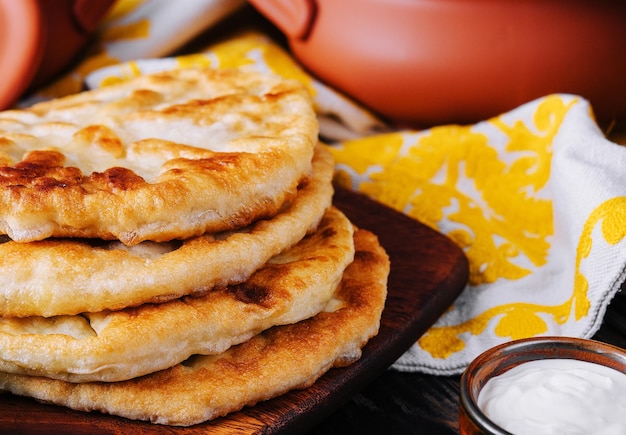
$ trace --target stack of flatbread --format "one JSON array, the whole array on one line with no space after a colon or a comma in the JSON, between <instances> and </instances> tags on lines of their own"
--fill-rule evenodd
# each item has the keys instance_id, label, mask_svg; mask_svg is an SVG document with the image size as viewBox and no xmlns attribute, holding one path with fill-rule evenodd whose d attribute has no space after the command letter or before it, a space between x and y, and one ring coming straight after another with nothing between
<instances>
[{"instance_id":1,"label":"stack of flatbread","mask_svg":"<svg viewBox=\"0 0 626 435\"><path fill-rule=\"evenodd\" d=\"M386 295L389 260L373 233L356 228L332 203L334 162L328 150L318 143L317 120L307 91L299 84L276 76L238 70L183 69L141 77L107 87L41 103L28 109L0 112L0 366L0 390L81 410L96 411L163 424L185 426L203 422L295 389L307 387L332 367L356 362L365 343L377 333Z\"/></svg>"}]
</instances>

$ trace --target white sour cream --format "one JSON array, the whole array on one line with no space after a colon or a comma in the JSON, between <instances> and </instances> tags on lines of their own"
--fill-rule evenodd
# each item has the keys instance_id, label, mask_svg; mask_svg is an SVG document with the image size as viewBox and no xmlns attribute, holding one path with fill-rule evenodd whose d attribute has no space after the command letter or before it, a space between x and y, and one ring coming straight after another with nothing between
<instances>
[{"instance_id":1,"label":"white sour cream","mask_svg":"<svg viewBox=\"0 0 626 435\"><path fill-rule=\"evenodd\" d=\"M501 375L493 378L487 382L479 394L478 405L489 418L504 429L516 435L530 434L535 435L551 434L560 435L626 435L626 374L601 365L570 359L545 359L521 364Z\"/></svg>"}]
</instances>

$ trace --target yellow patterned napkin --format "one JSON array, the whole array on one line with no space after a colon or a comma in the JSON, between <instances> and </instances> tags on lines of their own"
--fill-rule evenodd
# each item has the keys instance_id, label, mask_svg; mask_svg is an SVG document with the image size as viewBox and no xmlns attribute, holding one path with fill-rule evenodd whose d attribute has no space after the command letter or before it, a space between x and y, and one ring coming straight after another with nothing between
<instances>
[{"instance_id":1,"label":"yellow patterned napkin","mask_svg":"<svg viewBox=\"0 0 626 435\"><path fill-rule=\"evenodd\" d=\"M483 122L467 126L447 125L420 131L392 131L358 105L309 76L284 50L263 35L247 33L208 46L205 51L185 56L148 59L135 43L136 56L124 59L112 54L126 52L117 45L146 37L164 29L144 24L151 21L150 7L138 14L138 5L161 2L122 0L100 37L98 49L67 76L43 91L38 97L58 96L76 91L75 85L85 79L88 87L98 87L154 71L200 65L216 68L254 68L301 80L311 92L320 121L322 135L332 142L331 147L337 161L337 180L444 233L462 248L470 262L470 282L456 302L414 346L393 365L394 369L439 374L459 374L477 354L492 346L513 339L538 335L592 336L600 326L606 308L626 276L626 149L606 139L594 121L586 100L572 95L550 95Z\"/></svg>"},{"instance_id":2,"label":"yellow patterned napkin","mask_svg":"<svg viewBox=\"0 0 626 435\"><path fill-rule=\"evenodd\" d=\"M489 120L468 126L447 125L422 131L402 131L343 142L333 148L338 165L338 178L343 183L417 219L447 235L463 249L470 263L470 282L456 302L416 344L394 364L395 369L440 374L459 374L473 358L490 347L509 340L540 335L590 337L599 329L607 306L625 278L626 250L626 148L606 139L593 120L587 100L572 95L549 95Z\"/></svg>"}]
</instances>

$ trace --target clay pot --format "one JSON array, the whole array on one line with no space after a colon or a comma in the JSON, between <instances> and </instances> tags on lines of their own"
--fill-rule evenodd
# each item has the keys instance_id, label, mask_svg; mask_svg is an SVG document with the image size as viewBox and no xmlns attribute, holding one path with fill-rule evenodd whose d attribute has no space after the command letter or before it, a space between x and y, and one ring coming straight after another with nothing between
<instances>
[{"instance_id":1,"label":"clay pot","mask_svg":"<svg viewBox=\"0 0 626 435\"><path fill-rule=\"evenodd\" d=\"M600 116L607 119L626 116L626 3L621 1L555 0L531 0L509 1L476 0L249 0L252 4L285 34L294 56L318 78L397 123L427 126L451 122L471 123L505 112L533 99L555 92L574 93L587 98Z\"/></svg>"}]
</instances>

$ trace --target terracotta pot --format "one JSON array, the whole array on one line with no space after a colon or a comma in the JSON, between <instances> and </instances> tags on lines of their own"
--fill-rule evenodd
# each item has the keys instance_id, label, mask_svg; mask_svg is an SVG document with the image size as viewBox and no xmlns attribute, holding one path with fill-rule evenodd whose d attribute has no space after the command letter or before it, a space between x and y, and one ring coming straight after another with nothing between
<instances>
[{"instance_id":1,"label":"terracotta pot","mask_svg":"<svg viewBox=\"0 0 626 435\"><path fill-rule=\"evenodd\" d=\"M626 117L626 3L621 1L555 0L528 0L510 1L474 0L249 0L254 6L284 32L294 56L318 78L398 123L426 126L451 122L471 123L502 113L531 100L554 92L575 93L589 99L602 118Z\"/></svg>"},{"instance_id":2,"label":"terracotta pot","mask_svg":"<svg viewBox=\"0 0 626 435\"><path fill-rule=\"evenodd\" d=\"M15 102L27 88L44 83L62 71L82 52L93 33L115 0L0 0L0 72L2 76L0 83L0 109L5 109Z\"/></svg>"}]
</instances>

